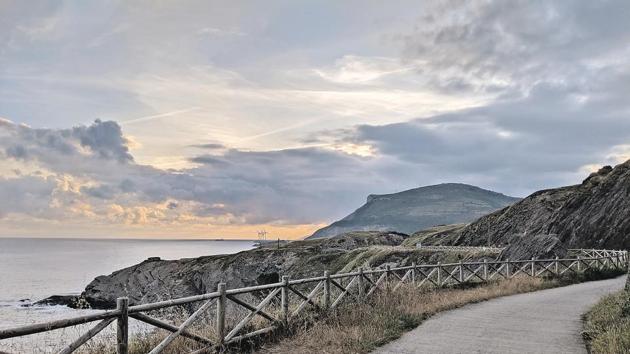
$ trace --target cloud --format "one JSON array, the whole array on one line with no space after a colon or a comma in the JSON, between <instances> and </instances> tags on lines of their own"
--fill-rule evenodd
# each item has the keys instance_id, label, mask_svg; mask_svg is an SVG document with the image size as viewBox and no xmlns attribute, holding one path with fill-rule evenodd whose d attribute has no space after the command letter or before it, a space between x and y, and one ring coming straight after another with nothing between
<instances>
[{"instance_id":1,"label":"cloud","mask_svg":"<svg viewBox=\"0 0 630 354\"><path fill-rule=\"evenodd\" d=\"M133 158L129 152L128 143L127 139L123 137L121 128L117 123L112 121L104 122L100 120L96 120L94 124L88 127L77 127L73 129L72 133L79 141L81 146L90 148L92 152L105 159L115 159L121 162L133 161Z\"/></svg>"},{"instance_id":2,"label":"cloud","mask_svg":"<svg viewBox=\"0 0 630 354\"><path fill-rule=\"evenodd\" d=\"M7 178L0 176L0 199L3 203L0 203L0 218L10 213L21 213L37 217L52 218L53 214L50 209L50 204L53 198L53 194L57 185L53 178L44 178L33 176L20 176L17 178Z\"/></svg>"},{"instance_id":3,"label":"cloud","mask_svg":"<svg viewBox=\"0 0 630 354\"><path fill-rule=\"evenodd\" d=\"M119 125L112 121L106 121L96 120L91 126L78 126L71 129L36 129L6 121L0 127L0 134L5 135L0 145L6 156L24 160L34 160L50 168L57 169L71 169L82 167L71 165L78 160L87 160L93 157L103 160L114 161L125 163L134 161L127 146L127 139L122 135L122 131ZM65 161L67 165L63 165Z\"/></svg>"},{"instance_id":4,"label":"cloud","mask_svg":"<svg viewBox=\"0 0 630 354\"><path fill-rule=\"evenodd\" d=\"M540 82L562 83L566 80L573 82L588 81L596 78L591 70L607 62L625 56L630 33L621 24L630 12L630 5L622 0L590 2L570 1L563 2L517 1L507 3L499 1L453 1L428 3L412 33L401 34L398 39L404 46L404 58L412 62L422 62L421 74L430 77L434 88L447 92L476 91L527 91Z\"/></svg>"},{"instance_id":5,"label":"cloud","mask_svg":"<svg viewBox=\"0 0 630 354\"><path fill-rule=\"evenodd\" d=\"M194 107L186 109L178 110L169 112L157 114L141 117L130 119L119 123L127 125L137 123L144 122L160 118L169 117L196 111L200 109L200 107Z\"/></svg>"},{"instance_id":6,"label":"cloud","mask_svg":"<svg viewBox=\"0 0 630 354\"><path fill-rule=\"evenodd\" d=\"M200 29L197 33L200 35L221 36L238 36L236 37L248 35L247 34L241 31L233 29L228 30L224 29L217 28L211 27L205 27Z\"/></svg>"},{"instance_id":7,"label":"cloud","mask_svg":"<svg viewBox=\"0 0 630 354\"><path fill-rule=\"evenodd\" d=\"M626 144L630 139L630 104L622 99L623 93L613 90L606 92L599 89L596 97L583 93L589 98L584 101L576 101L572 98L576 93L572 87L541 85L534 87L526 97L496 103L492 105L400 123L380 126L361 125L351 131L338 132L338 141L371 146L380 154L395 157L418 168L430 168L436 176L442 176L446 179L457 179L492 187L498 190L517 195L524 195L538 189L575 183L583 177L581 167L596 161L602 163L620 163L623 159ZM603 81L620 79L616 75L607 78L601 77ZM625 80L630 86L630 74Z\"/></svg>"},{"instance_id":8,"label":"cloud","mask_svg":"<svg viewBox=\"0 0 630 354\"><path fill-rule=\"evenodd\" d=\"M217 143L208 143L206 144L202 144L190 145L193 147L210 150L220 150L226 148L223 144Z\"/></svg>"},{"instance_id":9,"label":"cloud","mask_svg":"<svg viewBox=\"0 0 630 354\"><path fill-rule=\"evenodd\" d=\"M368 179L361 183L353 180L357 170L369 174L364 159L350 154L324 148L302 148L271 151L246 151L213 145L208 147L209 152L192 158L197 167L178 170L164 170L136 163L126 147L126 139L116 121L96 121L88 126L79 126L69 129L38 129L11 124L1 130L8 137L0 142L0 150L5 151L3 159L29 169L45 169L44 177L31 174L13 175L12 179L0 181L7 190L12 189L17 180L44 180L52 178L58 186L47 189L41 207L30 210L21 206L13 210L10 204L2 211L5 215L12 212L39 218L90 216L110 215L114 204L126 209L118 220L131 220L136 224L146 222L173 222L184 215L190 223L204 222L209 218L216 222L226 222L232 224L300 224L330 218L338 213L351 208L373 189L375 181ZM20 193L30 193L22 188ZM85 206L90 206L88 216Z\"/></svg>"},{"instance_id":10,"label":"cloud","mask_svg":"<svg viewBox=\"0 0 630 354\"><path fill-rule=\"evenodd\" d=\"M323 69L314 69L314 72L322 78L330 82L341 84L372 84L377 83L389 76L396 75L399 79L404 75L408 76L409 72L415 69L414 65L410 63L403 63L399 58L379 57L363 57L352 55L348 55L336 61L334 67Z\"/></svg>"},{"instance_id":11,"label":"cloud","mask_svg":"<svg viewBox=\"0 0 630 354\"><path fill-rule=\"evenodd\" d=\"M580 182L588 170L604 163L617 163L629 157L630 107L626 93L630 84L630 32L625 25L630 9L626 2L454 1L440 2L409 2L404 7L361 4L361 16L353 16L357 4L300 6L250 5L217 8L208 2L179 3L145 11L136 6L93 3L86 7L8 5L9 21L0 24L0 63L0 114L28 122L31 127L0 118L0 196L9 201L0 207L3 225L69 221L88 229L120 223L139 228L153 226L166 230L224 230L235 225L253 228L260 224L300 229L341 217L362 203L367 194L391 192L439 182L466 182L520 197L538 189ZM330 26L315 26L313 11L325 11ZM97 18L86 24L77 18ZM110 117L85 125L95 117ZM143 144L132 144L131 135Z\"/></svg>"}]
</instances>

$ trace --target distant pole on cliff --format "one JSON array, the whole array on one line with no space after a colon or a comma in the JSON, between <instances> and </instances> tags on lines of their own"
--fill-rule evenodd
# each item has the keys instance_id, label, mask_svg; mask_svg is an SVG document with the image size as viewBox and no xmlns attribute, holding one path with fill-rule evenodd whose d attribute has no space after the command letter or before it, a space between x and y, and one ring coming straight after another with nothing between
<instances>
[{"instance_id":1,"label":"distant pole on cliff","mask_svg":"<svg viewBox=\"0 0 630 354\"><path fill-rule=\"evenodd\" d=\"M263 243L263 242L267 240L267 231L265 230L261 230L259 231L258 232L258 236L259 242Z\"/></svg>"}]
</instances>

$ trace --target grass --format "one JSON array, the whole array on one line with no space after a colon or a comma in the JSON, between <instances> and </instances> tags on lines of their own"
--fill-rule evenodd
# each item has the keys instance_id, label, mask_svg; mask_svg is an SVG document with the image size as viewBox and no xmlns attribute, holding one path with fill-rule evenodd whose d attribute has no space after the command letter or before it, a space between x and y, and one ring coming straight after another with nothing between
<instances>
[{"instance_id":1,"label":"grass","mask_svg":"<svg viewBox=\"0 0 630 354\"><path fill-rule=\"evenodd\" d=\"M335 313L326 317L299 331L292 336L276 343L268 344L259 350L259 354L318 353L367 353L380 346L400 337L404 333L416 327L426 319L439 312L457 308L467 304L479 302L497 297L540 290L585 281L611 277L620 274L616 272L588 272L578 276L549 279L540 278L520 277L467 288L442 289L422 292L408 286L402 287L395 292L377 294L364 303L358 304L347 304Z\"/></svg>"},{"instance_id":2,"label":"grass","mask_svg":"<svg viewBox=\"0 0 630 354\"><path fill-rule=\"evenodd\" d=\"M596 304L584 317L584 323L585 329L584 336L591 353L602 354L630 353L630 291L622 291L605 297Z\"/></svg>"},{"instance_id":3,"label":"grass","mask_svg":"<svg viewBox=\"0 0 630 354\"><path fill-rule=\"evenodd\" d=\"M402 286L396 291L383 291L375 293L363 303L359 303L348 301L334 312L326 313L307 311L292 321L289 328L266 336L254 338L238 347L227 348L226 352L257 352L261 354L304 353L366 353L401 336L405 332L415 328L426 319L439 312L498 297L550 288L585 281L612 277L621 273L611 272L588 271L578 275L574 275L557 278L533 278L526 276L484 284L478 283L468 283L456 287L439 289L429 288L417 289L407 285ZM130 338L129 354L147 353L168 334L164 331L153 331ZM110 337L91 341L78 352L83 354L116 353L112 344L116 340ZM201 348L198 344L188 339L178 338L163 352L169 354L188 352ZM211 338L216 338L212 314L203 317L190 331ZM262 328L268 325L261 317L255 317L246 330L251 331ZM226 319L229 329L243 315ZM599 351L603 353L616 353L619 351ZM271 308L266 311L273 313L278 309ZM596 318L610 318L610 315L603 315Z\"/></svg>"}]
</instances>

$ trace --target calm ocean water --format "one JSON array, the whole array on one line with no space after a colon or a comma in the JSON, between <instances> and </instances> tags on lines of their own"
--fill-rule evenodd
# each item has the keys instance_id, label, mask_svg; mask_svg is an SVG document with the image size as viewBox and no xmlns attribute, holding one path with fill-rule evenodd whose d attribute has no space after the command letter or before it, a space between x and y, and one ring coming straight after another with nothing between
<instances>
[{"instance_id":1,"label":"calm ocean water","mask_svg":"<svg viewBox=\"0 0 630 354\"><path fill-rule=\"evenodd\" d=\"M22 307L21 304L39 300L55 294L76 294L81 292L87 284L97 276L109 274L116 270L136 264L150 257L156 256L165 259L175 259L195 257L205 255L236 253L253 247L253 241L196 241L152 240L119 240L0 238L0 328L16 326L72 316L82 312L61 306L47 307Z\"/></svg>"}]
</instances>

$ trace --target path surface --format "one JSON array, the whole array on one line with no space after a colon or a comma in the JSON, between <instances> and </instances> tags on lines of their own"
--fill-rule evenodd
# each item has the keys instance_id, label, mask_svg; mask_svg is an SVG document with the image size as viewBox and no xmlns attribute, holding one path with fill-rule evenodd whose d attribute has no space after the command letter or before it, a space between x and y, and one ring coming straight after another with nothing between
<instances>
[{"instance_id":1,"label":"path surface","mask_svg":"<svg viewBox=\"0 0 630 354\"><path fill-rule=\"evenodd\" d=\"M581 336L582 326L581 316L604 295L623 288L625 276L613 279L590 282L557 288L499 298L449 311L434 316L412 331L405 334L401 338L378 349L373 353L382 354L437 353L555 353L587 353Z\"/></svg>"}]
</instances>

